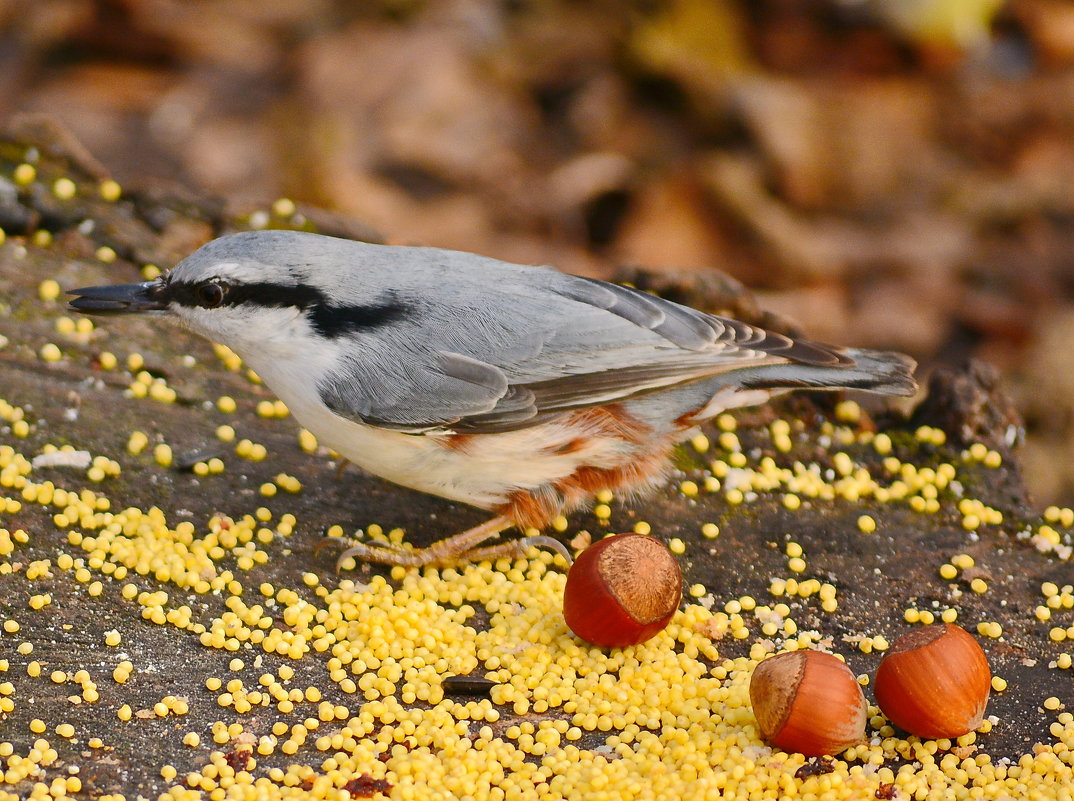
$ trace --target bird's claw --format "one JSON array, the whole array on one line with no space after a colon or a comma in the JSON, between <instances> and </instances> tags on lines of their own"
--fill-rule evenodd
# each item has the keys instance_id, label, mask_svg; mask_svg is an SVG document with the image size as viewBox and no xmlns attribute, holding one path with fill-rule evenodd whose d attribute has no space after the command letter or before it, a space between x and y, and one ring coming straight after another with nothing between
<instances>
[{"instance_id":1,"label":"bird's claw","mask_svg":"<svg viewBox=\"0 0 1074 801\"><path fill-rule=\"evenodd\" d=\"M318 556L324 548L333 545L343 546L344 550L338 556L335 563L335 567L337 574L341 572L346 561L351 558L383 564L411 566L411 562L408 556L414 552L397 543L377 540L376 544L358 542L344 537L336 536L325 536L314 548L314 556Z\"/></svg>"}]
</instances>

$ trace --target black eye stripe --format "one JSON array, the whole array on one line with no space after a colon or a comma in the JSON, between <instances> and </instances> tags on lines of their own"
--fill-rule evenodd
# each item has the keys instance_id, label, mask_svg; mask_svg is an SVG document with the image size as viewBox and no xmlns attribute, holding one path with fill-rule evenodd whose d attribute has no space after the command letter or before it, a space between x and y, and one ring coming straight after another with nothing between
<instances>
[{"instance_id":1,"label":"black eye stripe","mask_svg":"<svg viewBox=\"0 0 1074 801\"><path fill-rule=\"evenodd\" d=\"M224 291L221 301L216 304L207 304L201 294L204 284L200 283L169 282L159 290L168 301L189 307L220 307L250 305L272 308L294 307L306 312L311 325L317 333L327 338L334 338L348 333L381 327L405 315L406 307L391 296L380 302L369 304L332 305L320 290L305 284L286 286L269 283L219 284Z\"/></svg>"},{"instance_id":2,"label":"black eye stripe","mask_svg":"<svg viewBox=\"0 0 1074 801\"><path fill-rule=\"evenodd\" d=\"M179 281L170 281L163 286L161 291L168 300L181 306L237 306L245 303L275 307L294 306L298 308L306 308L320 300L322 294L315 289L301 285L291 287L281 287L272 283L229 283L221 281L214 284L224 292L218 303L206 304L205 288L208 282L190 283Z\"/></svg>"},{"instance_id":3,"label":"black eye stripe","mask_svg":"<svg viewBox=\"0 0 1074 801\"><path fill-rule=\"evenodd\" d=\"M267 307L283 307L292 306L305 309L323 300L322 294L316 289L302 284L288 287L267 283L228 284L220 281L218 285L224 290L222 301L216 305L223 306L235 306L247 303ZM168 282L163 290L168 300L184 306L193 307L206 306L202 293L205 283Z\"/></svg>"}]
</instances>

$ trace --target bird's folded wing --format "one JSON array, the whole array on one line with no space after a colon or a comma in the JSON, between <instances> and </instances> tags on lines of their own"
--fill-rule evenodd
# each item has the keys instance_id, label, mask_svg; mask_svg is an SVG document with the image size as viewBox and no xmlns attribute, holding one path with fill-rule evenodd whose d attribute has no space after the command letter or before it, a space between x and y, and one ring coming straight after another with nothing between
<instances>
[{"instance_id":1,"label":"bird's folded wing","mask_svg":"<svg viewBox=\"0 0 1074 801\"><path fill-rule=\"evenodd\" d=\"M706 314L632 289L543 270L522 281L505 280L478 293L463 293L430 304L427 295L404 320L369 333L319 385L322 400L337 414L363 423L416 432L447 429L479 433L511 430L564 411L622 400L743 367L794 362L836 368L854 363L835 348L785 337L737 321Z\"/></svg>"}]
</instances>

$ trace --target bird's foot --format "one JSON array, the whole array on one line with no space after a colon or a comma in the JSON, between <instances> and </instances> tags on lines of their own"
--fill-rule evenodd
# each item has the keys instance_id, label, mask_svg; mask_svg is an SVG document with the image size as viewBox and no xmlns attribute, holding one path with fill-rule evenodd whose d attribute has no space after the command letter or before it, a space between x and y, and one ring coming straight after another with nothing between
<instances>
[{"instance_id":1,"label":"bird's foot","mask_svg":"<svg viewBox=\"0 0 1074 801\"><path fill-rule=\"evenodd\" d=\"M410 566L408 562L399 561L400 558L405 559L416 552L395 543L383 541L378 541L374 544L368 543L359 543L345 537L337 536L326 536L314 546L314 556L317 557L327 546L342 546L345 550L336 558L336 572L340 572L344 563L351 557L377 563L394 565L399 564Z\"/></svg>"},{"instance_id":2,"label":"bird's foot","mask_svg":"<svg viewBox=\"0 0 1074 801\"><path fill-rule=\"evenodd\" d=\"M545 548L563 557L568 567L573 563L573 558L566 546L558 540L552 537L544 535L534 535L520 538L481 548L476 548L463 552L456 561L468 562L491 561L502 558L519 558L527 556L530 548Z\"/></svg>"},{"instance_id":3,"label":"bird's foot","mask_svg":"<svg viewBox=\"0 0 1074 801\"><path fill-rule=\"evenodd\" d=\"M574 561L564 545L552 537L541 535L526 537L483 547L477 547L514 524L506 517L497 518L421 549L409 549L393 543L363 543L336 537L325 538L315 549L315 554L328 544L342 544L347 546L336 560L337 573L348 559L405 567L446 566L455 564L526 556L531 547L547 548L563 556L568 566Z\"/></svg>"}]
</instances>

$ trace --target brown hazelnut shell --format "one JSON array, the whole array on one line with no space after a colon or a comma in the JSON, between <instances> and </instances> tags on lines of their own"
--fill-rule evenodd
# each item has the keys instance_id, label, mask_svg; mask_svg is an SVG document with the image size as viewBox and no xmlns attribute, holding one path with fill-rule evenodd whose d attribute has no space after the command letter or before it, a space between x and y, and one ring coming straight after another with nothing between
<instances>
[{"instance_id":1,"label":"brown hazelnut shell","mask_svg":"<svg viewBox=\"0 0 1074 801\"><path fill-rule=\"evenodd\" d=\"M953 624L941 624L917 629L898 638L878 666L874 682L874 691L878 706L895 725L913 734L929 739L958 737L976 729L983 719L991 687L991 673L986 656L975 638L962 628Z\"/></svg>"},{"instance_id":2,"label":"brown hazelnut shell","mask_svg":"<svg viewBox=\"0 0 1074 801\"><path fill-rule=\"evenodd\" d=\"M754 669L750 685L750 698L761 735L765 741L786 751L801 753L807 756L835 755L864 739L867 714L867 706L859 684L850 669L837 657L820 651L804 650L778 654L763 661Z\"/></svg>"},{"instance_id":3,"label":"brown hazelnut shell","mask_svg":"<svg viewBox=\"0 0 1074 801\"><path fill-rule=\"evenodd\" d=\"M604 538L583 551L568 572L564 595L564 617L569 628L584 641L603 647L624 647L644 642L663 630L671 620L681 601L682 575L678 563L664 544L651 536L628 533Z\"/></svg>"}]
</instances>

